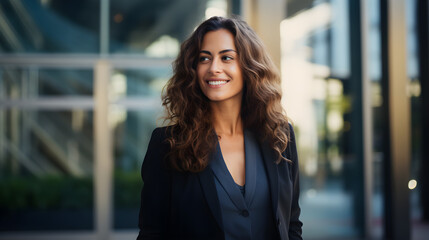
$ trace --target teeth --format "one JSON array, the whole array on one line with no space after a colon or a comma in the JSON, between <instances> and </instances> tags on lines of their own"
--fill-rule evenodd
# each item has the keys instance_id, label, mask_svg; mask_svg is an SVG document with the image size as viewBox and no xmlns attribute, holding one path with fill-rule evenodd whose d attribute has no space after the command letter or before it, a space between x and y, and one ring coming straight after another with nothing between
<instances>
[{"instance_id":1,"label":"teeth","mask_svg":"<svg viewBox=\"0 0 429 240\"><path fill-rule=\"evenodd\" d=\"M208 81L209 85L218 85L225 84L228 82L226 81Z\"/></svg>"}]
</instances>

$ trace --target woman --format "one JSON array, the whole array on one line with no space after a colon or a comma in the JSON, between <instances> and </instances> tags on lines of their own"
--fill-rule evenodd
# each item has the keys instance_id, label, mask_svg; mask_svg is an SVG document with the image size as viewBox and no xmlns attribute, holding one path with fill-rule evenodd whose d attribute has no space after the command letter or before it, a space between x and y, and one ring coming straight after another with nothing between
<instances>
[{"instance_id":1,"label":"woman","mask_svg":"<svg viewBox=\"0 0 429 240\"><path fill-rule=\"evenodd\" d=\"M300 208L298 202L299 191L298 162L293 130L288 123L280 103L281 97L279 76L261 41L250 27L243 20L214 17L202 23L182 45L179 55L173 66L174 74L167 84L162 104L167 110L167 119L172 124L168 127L154 129L142 167L143 186L139 222L140 231L138 239L301 239Z\"/></svg>"}]
</instances>

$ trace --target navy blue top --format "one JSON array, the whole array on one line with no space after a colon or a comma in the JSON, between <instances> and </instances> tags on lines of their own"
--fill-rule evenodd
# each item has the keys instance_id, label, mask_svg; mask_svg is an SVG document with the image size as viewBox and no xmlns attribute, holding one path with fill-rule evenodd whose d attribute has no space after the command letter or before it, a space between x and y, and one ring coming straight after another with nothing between
<instances>
[{"instance_id":1,"label":"navy blue top","mask_svg":"<svg viewBox=\"0 0 429 240\"><path fill-rule=\"evenodd\" d=\"M245 156L245 186L241 186L235 183L224 161L220 147L218 142L215 153L212 156L212 160L210 166L215 176L215 184L220 204L225 235L225 239L277 239L277 230L272 212L269 184L263 159L259 145L253 134L245 129L244 134Z\"/></svg>"}]
</instances>

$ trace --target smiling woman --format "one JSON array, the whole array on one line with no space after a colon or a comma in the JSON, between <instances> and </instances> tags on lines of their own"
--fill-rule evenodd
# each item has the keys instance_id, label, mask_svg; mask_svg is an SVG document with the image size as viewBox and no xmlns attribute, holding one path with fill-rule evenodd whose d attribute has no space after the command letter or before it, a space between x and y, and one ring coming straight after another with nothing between
<instances>
[{"instance_id":1,"label":"smiling woman","mask_svg":"<svg viewBox=\"0 0 429 240\"><path fill-rule=\"evenodd\" d=\"M243 20L214 17L202 23L182 45L179 55L173 65L173 75L167 84L163 97L163 105L167 111L166 119L171 126L154 129L142 167L143 188L139 222L140 231L138 239L150 239L154 237L168 239L301 239L302 225L300 219L298 162L293 129L289 124L280 103L281 99L280 82L278 72L257 35Z\"/></svg>"}]
</instances>

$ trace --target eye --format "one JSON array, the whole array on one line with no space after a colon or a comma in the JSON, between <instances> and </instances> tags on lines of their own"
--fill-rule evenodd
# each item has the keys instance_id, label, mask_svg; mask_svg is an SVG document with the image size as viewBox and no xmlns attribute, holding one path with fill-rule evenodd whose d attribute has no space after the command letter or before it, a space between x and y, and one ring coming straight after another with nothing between
<instances>
[{"instance_id":1,"label":"eye","mask_svg":"<svg viewBox=\"0 0 429 240\"><path fill-rule=\"evenodd\" d=\"M206 56L200 56L199 58L199 62L206 62L210 60L210 58Z\"/></svg>"},{"instance_id":2,"label":"eye","mask_svg":"<svg viewBox=\"0 0 429 240\"><path fill-rule=\"evenodd\" d=\"M230 61L234 59L233 57L229 56L222 56L222 60L225 61Z\"/></svg>"}]
</instances>

